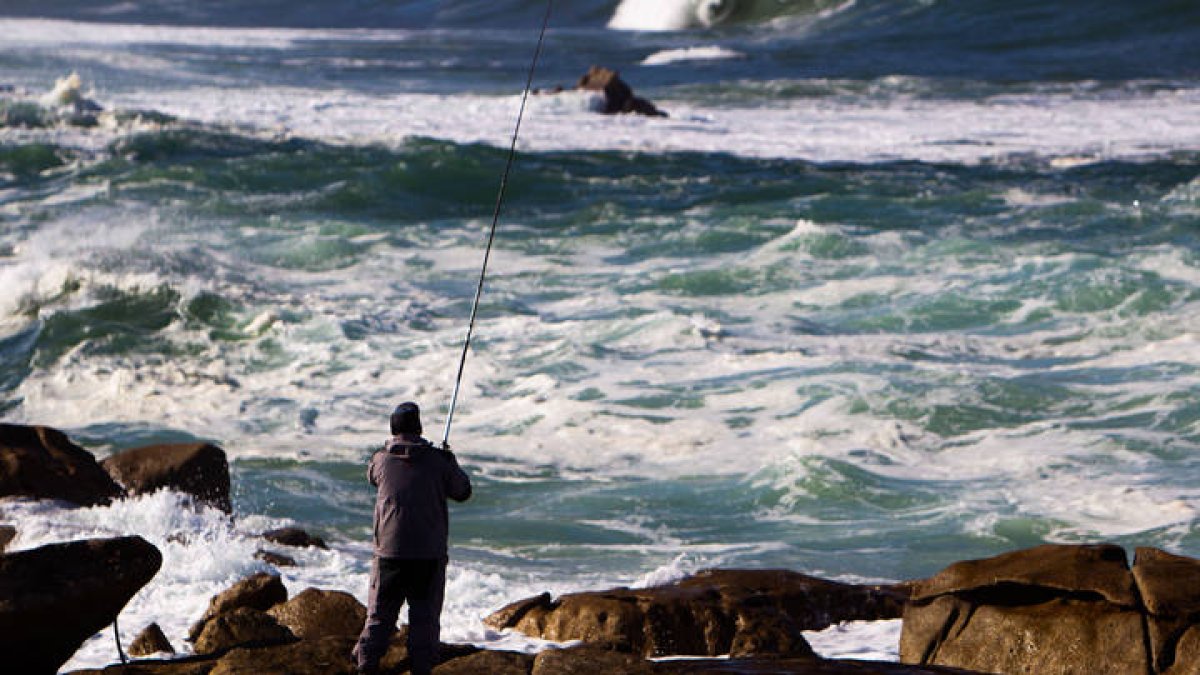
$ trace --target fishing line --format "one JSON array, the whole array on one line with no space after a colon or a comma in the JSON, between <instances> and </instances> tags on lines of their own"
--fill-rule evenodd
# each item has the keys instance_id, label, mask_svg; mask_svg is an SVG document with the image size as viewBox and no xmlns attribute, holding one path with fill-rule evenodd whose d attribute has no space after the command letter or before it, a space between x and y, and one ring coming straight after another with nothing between
<instances>
[{"instance_id":1,"label":"fishing line","mask_svg":"<svg viewBox=\"0 0 1200 675\"><path fill-rule=\"evenodd\" d=\"M486 277L487 268L494 241L512 166L515 158L516 146L526 106L537 64L541 54L552 6L552 0L547 0L546 7L534 55L530 65L526 84L523 92L514 130L494 209L487 243L468 325L446 421L442 443L443 447L448 447L448 440L471 341Z\"/></svg>"}]
</instances>

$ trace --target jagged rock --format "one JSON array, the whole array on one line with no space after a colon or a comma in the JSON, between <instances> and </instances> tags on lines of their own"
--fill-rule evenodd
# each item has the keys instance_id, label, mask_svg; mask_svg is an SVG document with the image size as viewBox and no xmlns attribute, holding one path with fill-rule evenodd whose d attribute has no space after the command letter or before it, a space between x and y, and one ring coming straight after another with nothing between
<instances>
[{"instance_id":1,"label":"jagged rock","mask_svg":"<svg viewBox=\"0 0 1200 675\"><path fill-rule=\"evenodd\" d=\"M581 90L603 92L605 99L605 105L601 112L605 114L628 113L635 113L649 116L666 117L666 113L658 109L649 101L635 96L631 87L621 79L618 72L601 66L593 66L578 80L577 89Z\"/></svg>"},{"instance_id":2,"label":"jagged rock","mask_svg":"<svg viewBox=\"0 0 1200 675\"><path fill-rule=\"evenodd\" d=\"M743 650L774 648L787 650L784 654L797 655L811 653L799 631L823 629L839 621L895 618L901 615L906 592L895 587L856 586L824 580L785 570L709 570L671 585L639 590L621 589L567 595L553 601L546 594L514 603L491 615L485 622L495 629L513 628L528 635L556 641L577 640L650 656L728 654L736 643Z\"/></svg>"},{"instance_id":3,"label":"jagged rock","mask_svg":"<svg viewBox=\"0 0 1200 675\"><path fill-rule=\"evenodd\" d=\"M135 638L128 648L129 655L136 657L144 657L159 653L175 654L175 650L157 623L151 623Z\"/></svg>"},{"instance_id":4,"label":"jagged rock","mask_svg":"<svg viewBox=\"0 0 1200 675\"><path fill-rule=\"evenodd\" d=\"M205 613L198 622L190 628L188 640L194 642L198 639L207 621L221 614L243 607L266 611L278 604L286 602L288 598L287 591L278 575L263 573L257 573L238 582L228 589L213 597Z\"/></svg>"},{"instance_id":5,"label":"jagged rock","mask_svg":"<svg viewBox=\"0 0 1200 675\"><path fill-rule=\"evenodd\" d=\"M224 451L217 446L205 443L184 443L146 446L125 451L107 458L101 463L105 470L132 494L146 494L165 488L182 492L227 513L231 513L229 468Z\"/></svg>"},{"instance_id":6,"label":"jagged rock","mask_svg":"<svg viewBox=\"0 0 1200 675\"><path fill-rule=\"evenodd\" d=\"M261 536L271 542L294 547L315 547L321 549L328 549L327 544L322 538L314 536L299 528L291 527L285 527L264 532Z\"/></svg>"},{"instance_id":7,"label":"jagged rock","mask_svg":"<svg viewBox=\"0 0 1200 675\"><path fill-rule=\"evenodd\" d=\"M301 639L308 640L331 636L358 636L366 620L366 608L348 593L308 588L287 602L272 608L267 612Z\"/></svg>"},{"instance_id":8,"label":"jagged rock","mask_svg":"<svg viewBox=\"0 0 1200 675\"><path fill-rule=\"evenodd\" d=\"M157 549L139 536L53 544L0 556L0 636L7 645L21 647L5 650L4 663L6 670L33 675L56 672L89 637L109 625L133 595L155 576L163 559Z\"/></svg>"},{"instance_id":9,"label":"jagged rock","mask_svg":"<svg viewBox=\"0 0 1200 675\"><path fill-rule=\"evenodd\" d=\"M737 628L729 652L732 657L763 655L797 657L814 657L815 653L803 636L801 631L788 616L777 610L769 610L761 612L746 613L739 616Z\"/></svg>"},{"instance_id":10,"label":"jagged rock","mask_svg":"<svg viewBox=\"0 0 1200 675\"><path fill-rule=\"evenodd\" d=\"M1110 545L1072 546L1048 545L981 560L956 563L931 579L917 585L905 614L900 645L902 663L944 665L986 672L1026 672L1044 674L1100 672L1148 673L1150 660L1134 578L1127 565L1123 549Z\"/></svg>"},{"instance_id":11,"label":"jagged rock","mask_svg":"<svg viewBox=\"0 0 1200 675\"><path fill-rule=\"evenodd\" d=\"M539 653L534 660L531 675L590 675L596 673L621 673L625 675L651 675L654 671L651 663L635 655L585 645L564 649L548 649Z\"/></svg>"},{"instance_id":12,"label":"jagged rock","mask_svg":"<svg viewBox=\"0 0 1200 675\"><path fill-rule=\"evenodd\" d=\"M124 492L99 465L92 454L72 443L62 432L49 427L0 424L0 497L19 496L41 499L58 499L84 506L108 504L112 499L124 496Z\"/></svg>"},{"instance_id":13,"label":"jagged rock","mask_svg":"<svg viewBox=\"0 0 1200 675\"><path fill-rule=\"evenodd\" d=\"M273 617L259 610L246 607L242 607L217 615L206 622L200 634L195 641L195 651L199 654L215 653L235 647L249 645L259 646L292 642L296 639L292 632L281 624Z\"/></svg>"},{"instance_id":14,"label":"jagged rock","mask_svg":"<svg viewBox=\"0 0 1200 675\"><path fill-rule=\"evenodd\" d=\"M297 566L295 559L285 555L271 551L261 549L255 552L255 558L261 560L277 567Z\"/></svg>"},{"instance_id":15,"label":"jagged rock","mask_svg":"<svg viewBox=\"0 0 1200 675\"><path fill-rule=\"evenodd\" d=\"M16 536L17 532L14 526L0 525L0 554L4 553L8 545Z\"/></svg>"},{"instance_id":16,"label":"jagged rock","mask_svg":"<svg viewBox=\"0 0 1200 675\"><path fill-rule=\"evenodd\" d=\"M1200 560L1172 554L1153 548L1136 548L1132 571L1148 616L1147 625L1154 668L1159 672L1184 673L1200 673L1200 644L1193 626L1200 618ZM1178 668L1170 669L1176 663L1181 664Z\"/></svg>"},{"instance_id":17,"label":"jagged rock","mask_svg":"<svg viewBox=\"0 0 1200 675\"><path fill-rule=\"evenodd\" d=\"M911 600L919 601L951 593L982 591L1000 586L1041 589L1079 594L1091 594L1123 607L1135 607L1137 603L1134 579L1129 570L1124 549L1117 545L1102 544L1098 545L1046 545L1007 553L987 559L956 562L931 578L913 585Z\"/></svg>"}]
</instances>

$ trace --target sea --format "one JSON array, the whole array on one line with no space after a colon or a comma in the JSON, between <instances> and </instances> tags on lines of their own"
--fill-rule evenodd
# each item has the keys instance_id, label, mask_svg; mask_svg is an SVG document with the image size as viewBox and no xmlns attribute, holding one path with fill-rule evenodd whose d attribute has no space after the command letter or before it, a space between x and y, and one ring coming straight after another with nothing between
<instances>
[{"instance_id":1,"label":"sea","mask_svg":"<svg viewBox=\"0 0 1200 675\"><path fill-rule=\"evenodd\" d=\"M521 128L448 441L475 482L475 497L455 507L443 639L533 652L546 644L484 627L482 616L528 595L666 583L705 568L785 568L852 583L925 578L951 563L1046 543L1114 542L1200 556L1200 10L1194 0L562 0L554 2ZM277 569L292 594L313 585L366 598L373 500L364 465L388 437L388 412L406 399L422 405L427 437L441 443L500 182L546 5L542 0L3 0L0 4L0 420L57 427L98 457L157 442L213 441L228 453L233 483L233 519L165 491L94 508L20 500L0 503L0 520L18 528L14 550L80 538L140 534L163 551L163 568L119 615L122 643L156 621L177 648L214 593L269 565L254 557L262 547L293 555L299 565ZM807 635L824 656L896 659L899 621L841 625ZM610 68L670 116L599 115L597 94L571 90L592 64ZM256 535L291 524L326 538L329 550L274 548ZM106 665L118 660L111 629L91 638L63 670Z\"/></svg>"}]
</instances>

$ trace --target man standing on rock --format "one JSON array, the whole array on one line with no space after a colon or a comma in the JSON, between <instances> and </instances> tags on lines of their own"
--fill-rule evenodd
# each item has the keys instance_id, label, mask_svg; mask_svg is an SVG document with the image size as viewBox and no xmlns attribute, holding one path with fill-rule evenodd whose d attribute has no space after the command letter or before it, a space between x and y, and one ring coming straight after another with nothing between
<instances>
[{"instance_id":1,"label":"man standing on rock","mask_svg":"<svg viewBox=\"0 0 1200 675\"><path fill-rule=\"evenodd\" d=\"M412 675L428 675L437 662L448 550L448 498L461 502L471 497L471 481L448 448L439 449L421 436L422 430L417 403L407 402L396 407L389 420L393 437L372 456L368 469L369 482L378 489L374 515L374 557L371 570L367 620L354 651L360 673L375 673L396 629L397 616L406 600L409 604L408 650Z\"/></svg>"}]
</instances>

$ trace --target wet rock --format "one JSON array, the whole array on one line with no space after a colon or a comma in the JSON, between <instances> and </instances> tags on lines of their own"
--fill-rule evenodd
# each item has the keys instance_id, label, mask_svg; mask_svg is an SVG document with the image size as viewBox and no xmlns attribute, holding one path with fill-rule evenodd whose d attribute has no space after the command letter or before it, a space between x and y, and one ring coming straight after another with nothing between
<instances>
[{"instance_id":1,"label":"wet rock","mask_svg":"<svg viewBox=\"0 0 1200 675\"><path fill-rule=\"evenodd\" d=\"M332 636L358 636L366 620L366 608L348 593L308 588L287 602L271 608L268 613L289 629L299 638L309 640Z\"/></svg>"},{"instance_id":2,"label":"wet rock","mask_svg":"<svg viewBox=\"0 0 1200 675\"><path fill-rule=\"evenodd\" d=\"M195 642L195 651L199 654L206 654L224 651L234 647L250 645L259 646L292 642L296 639L292 632L282 625L273 617L262 611L246 607L242 607L220 614L207 621Z\"/></svg>"},{"instance_id":3,"label":"wet rock","mask_svg":"<svg viewBox=\"0 0 1200 675\"><path fill-rule=\"evenodd\" d=\"M199 501L228 513L232 511L230 499L230 479L228 465L224 451L216 446L204 443L154 445L127 450L107 458L101 463L106 471L132 494L146 494L165 488L191 495Z\"/></svg>"},{"instance_id":4,"label":"wet rock","mask_svg":"<svg viewBox=\"0 0 1200 675\"><path fill-rule=\"evenodd\" d=\"M926 667L884 662L841 660L827 660L812 658L735 658L733 659L709 660L703 659L659 662L655 663L653 672L657 674L702 675L778 675L785 674L824 675L971 675L971 671L931 666Z\"/></svg>"},{"instance_id":5,"label":"wet rock","mask_svg":"<svg viewBox=\"0 0 1200 675\"><path fill-rule=\"evenodd\" d=\"M32 674L55 673L87 639L110 624L133 595L155 576L162 562L160 551L143 539L135 536L54 544L0 556L0 636L7 645L20 645L5 651L4 664L6 671Z\"/></svg>"},{"instance_id":6,"label":"wet rock","mask_svg":"<svg viewBox=\"0 0 1200 675\"><path fill-rule=\"evenodd\" d=\"M799 632L809 630L820 630L840 621L895 618L901 615L906 592L895 587L859 586L837 583L784 570L713 570L700 573L672 585L637 590L625 589L571 594L552 601L547 594L508 605L488 618L485 623L498 630L512 628L532 636L558 641L578 640L647 656L728 654L735 645L744 653L772 650L777 655L805 655L812 652Z\"/></svg>"},{"instance_id":7,"label":"wet rock","mask_svg":"<svg viewBox=\"0 0 1200 675\"><path fill-rule=\"evenodd\" d=\"M278 553L261 549L255 552L255 559L261 560L277 567L297 566L297 564L294 558Z\"/></svg>"},{"instance_id":8,"label":"wet rock","mask_svg":"<svg viewBox=\"0 0 1200 675\"><path fill-rule=\"evenodd\" d=\"M14 526L0 525L0 554L4 553L10 543L15 539L17 532Z\"/></svg>"},{"instance_id":9,"label":"wet rock","mask_svg":"<svg viewBox=\"0 0 1200 675\"><path fill-rule=\"evenodd\" d=\"M981 560L956 563L914 589L912 601L905 612L900 647L902 663L951 666L986 672L1032 672L1043 674L1097 672L1149 673L1143 617L1135 585L1122 548L1110 545L1074 546L1048 545Z\"/></svg>"},{"instance_id":10,"label":"wet rock","mask_svg":"<svg viewBox=\"0 0 1200 675\"><path fill-rule=\"evenodd\" d=\"M621 79L618 72L601 66L592 66L580 79L577 84L578 90L602 92L606 103L601 111L605 114L634 113L648 116L667 117L666 113L658 109L648 100L635 96L631 87Z\"/></svg>"},{"instance_id":11,"label":"wet rock","mask_svg":"<svg viewBox=\"0 0 1200 675\"><path fill-rule=\"evenodd\" d=\"M99 465L90 453L71 442L62 432L48 427L0 424L0 497L17 496L39 499L58 499L84 506L107 504L113 499L124 496L124 492Z\"/></svg>"},{"instance_id":12,"label":"wet rock","mask_svg":"<svg viewBox=\"0 0 1200 675\"><path fill-rule=\"evenodd\" d=\"M285 674L290 675L356 675L357 668L349 656L356 640L348 637L325 637L320 639L304 640L286 645L262 648L235 648L219 659L209 675Z\"/></svg>"},{"instance_id":13,"label":"wet rock","mask_svg":"<svg viewBox=\"0 0 1200 675\"><path fill-rule=\"evenodd\" d=\"M207 621L221 614L245 607L265 612L276 605L288 601L287 591L278 575L263 573L257 573L238 582L228 589L213 597L206 612L197 623L192 626L189 632L189 641L195 642L199 637Z\"/></svg>"},{"instance_id":14,"label":"wet rock","mask_svg":"<svg viewBox=\"0 0 1200 675\"><path fill-rule=\"evenodd\" d=\"M314 536L299 528L287 527L264 532L261 536L266 540L283 545L301 548L308 547L313 547L321 549L328 549L327 544L322 538Z\"/></svg>"},{"instance_id":15,"label":"wet rock","mask_svg":"<svg viewBox=\"0 0 1200 675\"><path fill-rule=\"evenodd\" d=\"M1185 673L1200 673L1200 643L1197 624L1200 620L1200 560L1176 555L1154 548L1137 548L1135 554L1135 560L1132 571L1145 607L1149 642L1154 669L1158 672Z\"/></svg>"},{"instance_id":16,"label":"wet rock","mask_svg":"<svg viewBox=\"0 0 1200 675\"><path fill-rule=\"evenodd\" d=\"M157 623L152 623L134 638L128 649L129 656L144 657L160 653L174 654L175 650Z\"/></svg>"},{"instance_id":17,"label":"wet rock","mask_svg":"<svg viewBox=\"0 0 1200 675\"><path fill-rule=\"evenodd\" d=\"M620 673L628 675L649 675L654 672L651 662L631 654L612 651L593 646L585 646L562 649L549 649L538 653L533 663L531 675L590 675L594 673Z\"/></svg>"},{"instance_id":18,"label":"wet rock","mask_svg":"<svg viewBox=\"0 0 1200 675\"><path fill-rule=\"evenodd\" d=\"M499 651L478 651L474 653L456 658L448 658L444 653L442 663L434 669L434 675L475 675L483 673L490 675L529 675L534 660L533 656L519 653ZM590 673L611 672L615 673L625 671L603 671L597 670Z\"/></svg>"}]
</instances>

